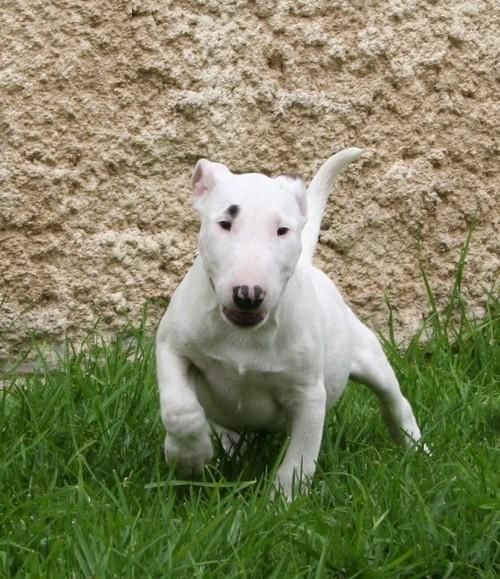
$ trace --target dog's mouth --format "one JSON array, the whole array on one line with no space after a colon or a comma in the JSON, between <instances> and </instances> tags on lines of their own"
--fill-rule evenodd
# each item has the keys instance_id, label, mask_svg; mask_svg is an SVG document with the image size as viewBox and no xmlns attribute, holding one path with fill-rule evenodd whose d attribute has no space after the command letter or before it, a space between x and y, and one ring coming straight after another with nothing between
<instances>
[{"instance_id":1,"label":"dog's mouth","mask_svg":"<svg viewBox=\"0 0 500 579\"><path fill-rule=\"evenodd\" d=\"M261 323L265 318L267 314L260 312L250 312L230 309L225 307L223 307L222 311L227 320L236 325L243 327L250 327L255 326Z\"/></svg>"}]
</instances>

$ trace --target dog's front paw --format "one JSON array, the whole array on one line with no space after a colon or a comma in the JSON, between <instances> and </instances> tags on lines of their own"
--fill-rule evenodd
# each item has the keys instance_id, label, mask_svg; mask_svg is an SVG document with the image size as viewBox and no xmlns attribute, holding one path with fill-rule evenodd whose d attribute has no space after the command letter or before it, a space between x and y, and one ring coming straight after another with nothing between
<instances>
[{"instance_id":1,"label":"dog's front paw","mask_svg":"<svg viewBox=\"0 0 500 579\"><path fill-rule=\"evenodd\" d=\"M282 497L287 502L292 502L294 495L294 480L293 473L281 473L279 471L273 484L273 488L270 499L275 501L278 497Z\"/></svg>"},{"instance_id":2,"label":"dog's front paw","mask_svg":"<svg viewBox=\"0 0 500 579\"><path fill-rule=\"evenodd\" d=\"M310 488L311 478L304 473L301 473L297 470L281 469L280 467L273 485L273 490L271 494L271 499L274 500L281 495L287 502L291 502L296 496L308 494Z\"/></svg>"},{"instance_id":3,"label":"dog's front paw","mask_svg":"<svg viewBox=\"0 0 500 579\"><path fill-rule=\"evenodd\" d=\"M170 433L166 434L164 449L166 462L175 469L177 475L188 478L201 474L205 465L212 459L214 453L212 443L208 433L204 433L197 436L183 437L178 437Z\"/></svg>"}]
</instances>

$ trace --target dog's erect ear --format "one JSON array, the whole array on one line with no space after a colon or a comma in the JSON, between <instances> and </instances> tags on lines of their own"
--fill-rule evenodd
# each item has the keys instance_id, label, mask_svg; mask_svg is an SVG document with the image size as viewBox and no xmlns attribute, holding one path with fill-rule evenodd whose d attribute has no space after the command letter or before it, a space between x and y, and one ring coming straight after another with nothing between
<instances>
[{"instance_id":1,"label":"dog's erect ear","mask_svg":"<svg viewBox=\"0 0 500 579\"><path fill-rule=\"evenodd\" d=\"M299 206L301 213L305 217L307 213L307 189L303 180L300 176L292 175L281 175L275 178L275 179L281 187L291 192L295 197Z\"/></svg>"},{"instance_id":2,"label":"dog's erect ear","mask_svg":"<svg viewBox=\"0 0 500 579\"><path fill-rule=\"evenodd\" d=\"M229 170L224 164L212 162L205 159L199 159L195 166L192 178L193 196L193 200L196 207L199 202L209 190L213 188L218 179L230 174Z\"/></svg>"}]
</instances>

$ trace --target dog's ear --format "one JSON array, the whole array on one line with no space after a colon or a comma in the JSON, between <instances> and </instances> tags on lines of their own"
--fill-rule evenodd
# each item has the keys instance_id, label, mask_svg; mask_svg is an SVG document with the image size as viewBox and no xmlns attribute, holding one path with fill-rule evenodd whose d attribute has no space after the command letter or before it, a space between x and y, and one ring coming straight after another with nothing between
<instances>
[{"instance_id":1,"label":"dog's ear","mask_svg":"<svg viewBox=\"0 0 500 579\"><path fill-rule=\"evenodd\" d=\"M196 208L201 200L209 190L213 188L218 179L230 174L229 170L224 164L212 162L205 159L199 159L195 166L192 178L193 196L193 201Z\"/></svg>"},{"instance_id":2,"label":"dog's ear","mask_svg":"<svg viewBox=\"0 0 500 579\"><path fill-rule=\"evenodd\" d=\"M307 187L301 176L284 174L274 178L281 187L291 192L295 197L299 206L301 213L305 217L307 213Z\"/></svg>"}]
</instances>

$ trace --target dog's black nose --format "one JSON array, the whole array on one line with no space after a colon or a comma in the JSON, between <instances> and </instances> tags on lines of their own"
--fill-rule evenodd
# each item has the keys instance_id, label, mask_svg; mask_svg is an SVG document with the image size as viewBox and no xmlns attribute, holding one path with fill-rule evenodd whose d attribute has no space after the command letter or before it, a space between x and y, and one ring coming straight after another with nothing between
<instances>
[{"instance_id":1,"label":"dog's black nose","mask_svg":"<svg viewBox=\"0 0 500 579\"><path fill-rule=\"evenodd\" d=\"M233 301L238 308L242 310L250 310L258 308L262 304L265 294L265 292L259 285L253 286L253 289L246 285L242 285L233 287Z\"/></svg>"}]
</instances>

